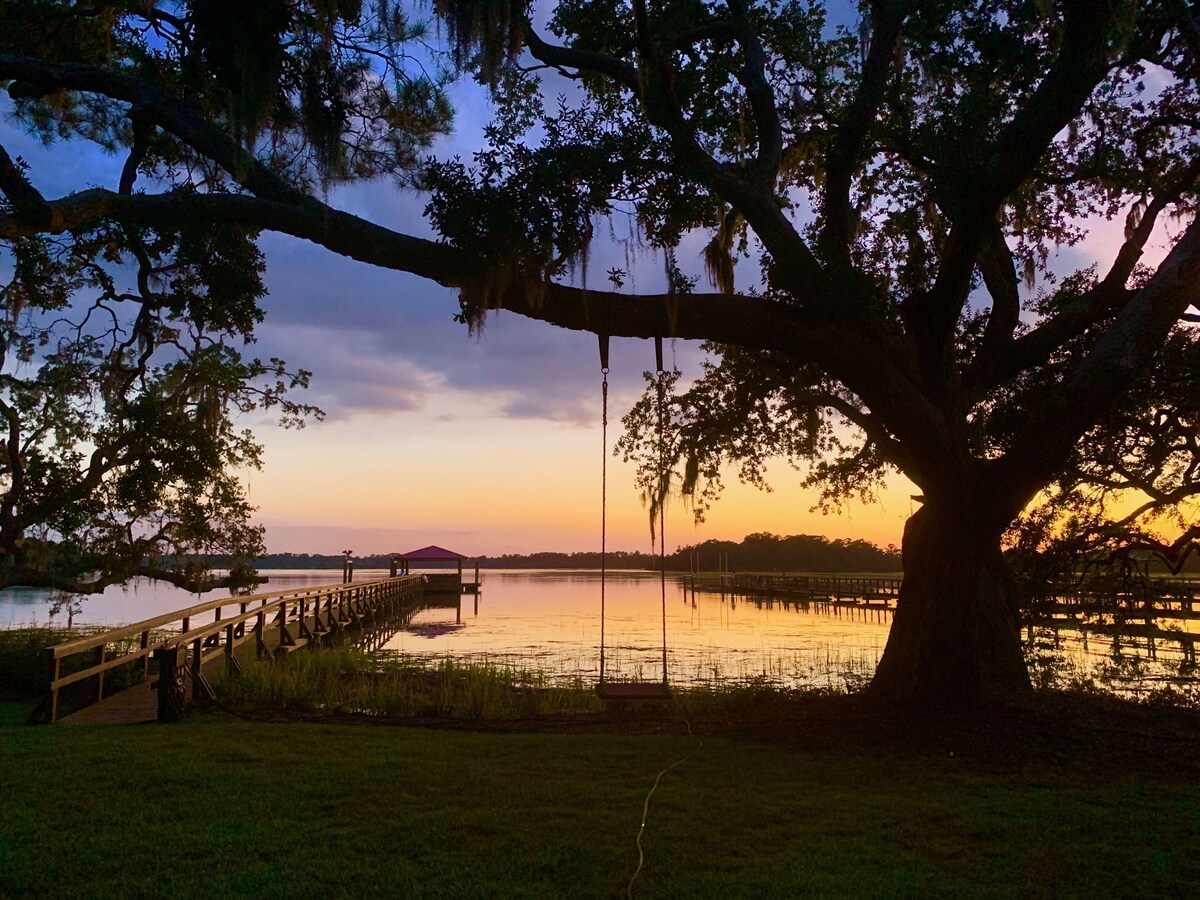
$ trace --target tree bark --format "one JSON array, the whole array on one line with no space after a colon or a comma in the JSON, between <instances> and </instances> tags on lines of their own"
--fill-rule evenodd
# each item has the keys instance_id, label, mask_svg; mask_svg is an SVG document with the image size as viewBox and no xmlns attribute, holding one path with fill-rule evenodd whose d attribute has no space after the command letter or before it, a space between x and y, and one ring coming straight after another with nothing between
<instances>
[{"instance_id":1,"label":"tree bark","mask_svg":"<svg viewBox=\"0 0 1200 900\"><path fill-rule=\"evenodd\" d=\"M1000 552L1000 533L968 508L938 510L926 504L907 521L903 541L904 580L887 644L869 692L878 698L927 706L949 706L975 702L981 697L1029 691L1031 685L1021 649L1016 595Z\"/></svg>"}]
</instances>

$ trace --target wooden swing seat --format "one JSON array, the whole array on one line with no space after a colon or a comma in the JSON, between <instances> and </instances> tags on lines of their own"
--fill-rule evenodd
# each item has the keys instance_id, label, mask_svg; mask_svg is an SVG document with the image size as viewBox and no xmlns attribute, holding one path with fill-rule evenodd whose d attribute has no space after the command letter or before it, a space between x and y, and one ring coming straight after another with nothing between
<instances>
[{"instance_id":1,"label":"wooden swing seat","mask_svg":"<svg viewBox=\"0 0 1200 900\"><path fill-rule=\"evenodd\" d=\"M665 700L671 697L670 685L663 683L624 682L602 682L597 685L596 691L599 697L604 700Z\"/></svg>"}]
</instances>

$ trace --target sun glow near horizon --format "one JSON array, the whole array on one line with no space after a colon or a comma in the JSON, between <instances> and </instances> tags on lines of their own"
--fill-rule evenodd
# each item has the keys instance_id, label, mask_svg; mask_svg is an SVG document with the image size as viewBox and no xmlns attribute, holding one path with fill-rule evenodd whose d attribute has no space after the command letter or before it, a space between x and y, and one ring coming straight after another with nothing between
<instances>
[{"instance_id":1,"label":"sun glow near horizon","mask_svg":"<svg viewBox=\"0 0 1200 900\"><path fill-rule=\"evenodd\" d=\"M267 448L264 468L249 479L251 502L258 506L270 552L335 552L352 548L358 553L400 551L424 543L446 543L465 553L490 554L597 550L600 544L601 474L600 429L538 419L507 419L471 403L458 404L452 414L432 402L428 411L356 416L299 430L263 433ZM735 472L727 473L725 492L698 526L689 507L677 500L668 508L667 548L714 539L740 540L752 532L823 534L831 539L863 539L883 546L899 543L904 520L910 512L912 488L905 478L892 479L875 504L850 503L840 515L812 512L817 492L798 487L801 475L780 459L769 465L771 493L738 483ZM635 484L633 467L610 455L608 462L607 546L613 550L646 550L651 546L647 513Z\"/></svg>"}]
</instances>

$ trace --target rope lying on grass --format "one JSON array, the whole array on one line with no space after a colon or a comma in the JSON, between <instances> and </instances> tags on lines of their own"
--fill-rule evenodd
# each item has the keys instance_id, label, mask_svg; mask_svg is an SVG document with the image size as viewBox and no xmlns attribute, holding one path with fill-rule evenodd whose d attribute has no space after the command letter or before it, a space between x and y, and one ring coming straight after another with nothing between
<instances>
[{"instance_id":1,"label":"rope lying on grass","mask_svg":"<svg viewBox=\"0 0 1200 900\"><path fill-rule=\"evenodd\" d=\"M703 748L703 740L693 734L689 721L684 720L688 735L696 740L697 744L689 754L671 764L657 773L652 786L644 800L642 817L635 841L638 852L638 864L627 885L627 899L632 900L633 894L633 886L644 866L645 858L642 843L642 839L646 826L650 801L664 775L693 758Z\"/></svg>"}]
</instances>

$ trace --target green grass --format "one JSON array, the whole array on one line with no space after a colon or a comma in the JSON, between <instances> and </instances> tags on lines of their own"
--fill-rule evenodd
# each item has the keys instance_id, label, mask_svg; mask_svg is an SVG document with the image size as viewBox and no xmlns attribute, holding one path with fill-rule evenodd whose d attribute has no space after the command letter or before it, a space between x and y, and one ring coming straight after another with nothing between
<instances>
[{"instance_id":1,"label":"green grass","mask_svg":"<svg viewBox=\"0 0 1200 900\"><path fill-rule=\"evenodd\" d=\"M0 762L6 775L0 810L0 896L119 897L225 896L610 897L622 895L637 861L634 839L645 795L657 771L697 749L690 737L491 733L307 723L267 724L203 716L178 726L0 728ZM649 897L1179 896L1200 876L1200 784L1188 775L1165 781L1132 774L1094 781L1066 770L1026 775L989 771L949 758L803 752L731 738L707 737L697 755L665 776L653 799L644 843L648 860L634 893Z\"/></svg>"}]
</instances>

